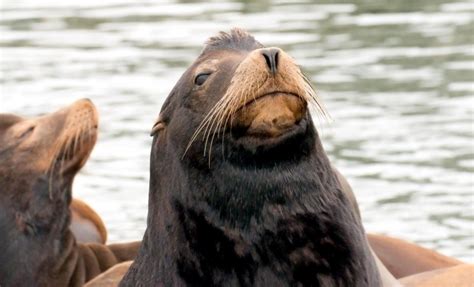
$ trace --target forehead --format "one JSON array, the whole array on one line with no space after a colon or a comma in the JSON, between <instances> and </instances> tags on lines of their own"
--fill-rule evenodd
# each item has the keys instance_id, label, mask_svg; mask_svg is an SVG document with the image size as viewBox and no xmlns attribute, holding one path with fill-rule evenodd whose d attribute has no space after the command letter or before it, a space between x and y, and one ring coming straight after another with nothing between
<instances>
[{"instance_id":1,"label":"forehead","mask_svg":"<svg viewBox=\"0 0 474 287\"><path fill-rule=\"evenodd\" d=\"M217 35L208 39L206 43L202 53L204 54L210 51L221 50L227 50L244 51L248 52L263 47L262 44L255 40L255 38L245 31L240 29L232 29L229 33L221 32Z\"/></svg>"},{"instance_id":2,"label":"forehead","mask_svg":"<svg viewBox=\"0 0 474 287\"><path fill-rule=\"evenodd\" d=\"M216 70L220 66L231 63L239 62L248 52L246 51L232 50L225 49L221 50L217 50L209 51L206 53L201 55L194 66L199 70Z\"/></svg>"}]
</instances>

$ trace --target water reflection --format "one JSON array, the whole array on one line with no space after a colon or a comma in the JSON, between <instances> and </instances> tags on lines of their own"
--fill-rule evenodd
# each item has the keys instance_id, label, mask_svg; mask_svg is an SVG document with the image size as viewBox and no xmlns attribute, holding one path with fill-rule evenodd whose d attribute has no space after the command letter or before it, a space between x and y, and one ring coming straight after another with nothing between
<instances>
[{"instance_id":1,"label":"water reflection","mask_svg":"<svg viewBox=\"0 0 474 287\"><path fill-rule=\"evenodd\" d=\"M4 0L0 17L1 75L0 110L33 116L70 103L77 98L89 97L98 105L101 115L100 139L90 161L75 183L75 194L86 200L103 215L113 241L140 238L146 221L150 140L148 133L164 99L185 68L198 54L206 38L221 30L236 26L249 29L263 44L280 46L294 56L314 82L334 121L320 123L324 144L332 160L349 178L357 194L367 230L387 233L417 241L463 259L473 261L473 174L474 169L473 140L473 54L472 17L474 2L418 1L357 1L335 4L331 1L238 1L234 2L89 0L54 1L50 0Z\"/></svg>"}]
</instances>

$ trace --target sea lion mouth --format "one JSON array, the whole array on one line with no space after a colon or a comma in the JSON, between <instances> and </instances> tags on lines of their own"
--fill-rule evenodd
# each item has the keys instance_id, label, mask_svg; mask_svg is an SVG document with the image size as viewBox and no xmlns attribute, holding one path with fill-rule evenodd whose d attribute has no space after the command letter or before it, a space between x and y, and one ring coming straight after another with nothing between
<instances>
[{"instance_id":1,"label":"sea lion mouth","mask_svg":"<svg viewBox=\"0 0 474 287\"><path fill-rule=\"evenodd\" d=\"M271 91L273 92L269 92L256 96L255 97L250 99L246 102L239 108L237 109L235 113L237 113L241 110L248 107L249 106L256 103L259 100L265 97L269 97L277 95L282 95L293 96L302 99L302 97L298 95L298 94L294 92L280 91Z\"/></svg>"},{"instance_id":2,"label":"sea lion mouth","mask_svg":"<svg viewBox=\"0 0 474 287\"><path fill-rule=\"evenodd\" d=\"M92 131L86 132L78 133L78 140L69 142L70 143L65 144L60 153L56 156L55 161L60 163L61 169L61 174L66 174L73 171L79 170L84 165L88 158L91 152L94 145L94 141L95 135Z\"/></svg>"},{"instance_id":3,"label":"sea lion mouth","mask_svg":"<svg viewBox=\"0 0 474 287\"><path fill-rule=\"evenodd\" d=\"M231 134L231 138L234 143L239 146L246 147L246 149L255 150L259 148L264 148L268 150L278 146L296 137L304 134L307 132L308 122L304 117L303 119L293 125L286 128L282 130L278 133L270 135L265 131L251 132L247 129L238 129L232 130Z\"/></svg>"},{"instance_id":4,"label":"sea lion mouth","mask_svg":"<svg viewBox=\"0 0 474 287\"><path fill-rule=\"evenodd\" d=\"M262 145L266 143L272 144L290 136L298 131L304 130L304 125L300 125L306 113L307 107L307 102L296 93L276 91L276 92L265 93L246 103L242 107L237 110L232 119L231 126L233 137L242 140L245 138L251 138L251 141L260 141Z\"/></svg>"}]
</instances>

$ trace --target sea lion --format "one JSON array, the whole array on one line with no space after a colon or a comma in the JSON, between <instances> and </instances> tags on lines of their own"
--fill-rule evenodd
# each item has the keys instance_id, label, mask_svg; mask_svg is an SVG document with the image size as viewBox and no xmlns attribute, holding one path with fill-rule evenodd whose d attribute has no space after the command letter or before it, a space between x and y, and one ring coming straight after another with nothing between
<instances>
[{"instance_id":1,"label":"sea lion","mask_svg":"<svg viewBox=\"0 0 474 287\"><path fill-rule=\"evenodd\" d=\"M470 287L474 286L474 264L461 264L456 266L447 268L438 269L417 274L407 277L402 278L400 281L405 287L445 287L449 286L462 287Z\"/></svg>"},{"instance_id":2,"label":"sea lion","mask_svg":"<svg viewBox=\"0 0 474 287\"><path fill-rule=\"evenodd\" d=\"M107 240L107 231L104 223L99 215L87 204L81 200L73 198L70 205L71 216L71 220L70 229L74 235L77 242L82 243L98 243L105 244Z\"/></svg>"},{"instance_id":3,"label":"sea lion","mask_svg":"<svg viewBox=\"0 0 474 287\"><path fill-rule=\"evenodd\" d=\"M308 108L310 101L322 107L308 82L292 59L280 48L266 48L247 33L238 28L209 39L201 54L176 84L162 107L159 118L152 130L153 139L151 155L149 203L147 227L138 256L119 286L370 286L381 286L381 279L367 243L364 230L360 220L352 210L351 202L342 191L313 124Z\"/></svg>"},{"instance_id":4,"label":"sea lion","mask_svg":"<svg viewBox=\"0 0 474 287\"><path fill-rule=\"evenodd\" d=\"M124 275L128 270L133 261L127 261L117 264L93 279L85 284L84 287L114 287L118 286Z\"/></svg>"},{"instance_id":5,"label":"sea lion","mask_svg":"<svg viewBox=\"0 0 474 287\"><path fill-rule=\"evenodd\" d=\"M395 278L400 278L432 270L451 267L462 264L463 262L454 258L446 256L435 251L428 249L416 244L400 239L378 234L367 234L369 242L371 247L386 267Z\"/></svg>"},{"instance_id":6,"label":"sea lion","mask_svg":"<svg viewBox=\"0 0 474 287\"><path fill-rule=\"evenodd\" d=\"M26 119L10 114L0 114L0 286L80 286L101 272L119 262L133 259L140 243L106 245L100 244L77 244L74 236L69 229L70 219L69 207L73 180L76 174L85 163L95 143L97 136L98 115L94 105L88 100L81 100L68 107L51 114L33 119Z\"/></svg>"}]
</instances>

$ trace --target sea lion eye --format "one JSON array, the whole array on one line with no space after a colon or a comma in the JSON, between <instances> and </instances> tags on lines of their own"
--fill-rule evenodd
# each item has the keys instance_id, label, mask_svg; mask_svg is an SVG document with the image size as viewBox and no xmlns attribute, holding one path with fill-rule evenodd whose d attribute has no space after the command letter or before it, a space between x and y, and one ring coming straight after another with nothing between
<instances>
[{"instance_id":1,"label":"sea lion eye","mask_svg":"<svg viewBox=\"0 0 474 287\"><path fill-rule=\"evenodd\" d=\"M210 75L210 73L200 73L202 74L198 74L195 79L195 84L199 86L203 85L204 83Z\"/></svg>"},{"instance_id":2,"label":"sea lion eye","mask_svg":"<svg viewBox=\"0 0 474 287\"><path fill-rule=\"evenodd\" d=\"M20 135L18 138L23 138L30 134L32 131L33 133L33 131L35 127L33 126L30 127L21 134Z\"/></svg>"}]
</instances>

